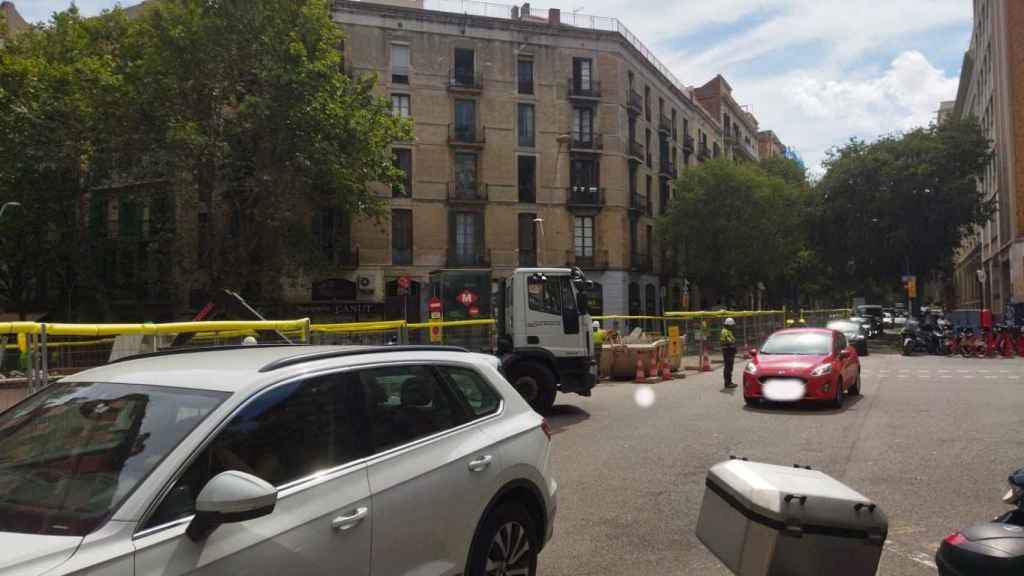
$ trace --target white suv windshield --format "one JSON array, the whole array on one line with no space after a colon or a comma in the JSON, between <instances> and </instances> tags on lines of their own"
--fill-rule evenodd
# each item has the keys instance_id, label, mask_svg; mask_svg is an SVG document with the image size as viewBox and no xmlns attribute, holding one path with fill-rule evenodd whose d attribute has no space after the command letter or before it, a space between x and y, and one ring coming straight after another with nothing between
<instances>
[{"instance_id":1,"label":"white suv windshield","mask_svg":"<svg viewBox=\"0 0 1024 576\"><path fill-rule=\"evenodd\" d=\"M0 531L40 534L82 536L97 528L182 438L209 414L228 394L152 386L103 383L68 383L54 385L0 415Z\"/></svg>"}]
</instances>

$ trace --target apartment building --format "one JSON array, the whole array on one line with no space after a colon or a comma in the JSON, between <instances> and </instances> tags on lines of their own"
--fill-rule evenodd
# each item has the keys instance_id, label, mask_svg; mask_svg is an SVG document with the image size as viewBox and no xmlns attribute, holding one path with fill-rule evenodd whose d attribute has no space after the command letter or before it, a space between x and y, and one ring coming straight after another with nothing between
<instances>
[{"instance_id":1,"label":"apartment building","mask_svg":"<svg viewBox=\"0 0 1024 576\"><path fill-rule=\"evenodd\" d=\"M786 148L776 134L771 130L757 132L757 141L758 155L760 159L770 158L780 156L785 156L786 152Z\"/></svg>"},{"instance_id":2,"label":"apartment building","mask_svg":"<svg viewBox=\"0 0 1024 576\"><path fill-rule=\"evenodd\" d=\"M15 34L29 28L28 24L17 10L13 2L5 0L0 3L0 20L2 27L0 30L0 46L2 46L4 36L11 37Z\"/></svg>"},{"instance_id":3,"label":"apartment building","mask_svg":"<svg viewBox=\"0 0 1024 576\"><path fill-rule=\"evenodd\" d=\"M667 207L678 171L715 156L722 146L721 123L694 100L692 93L616 20L515 6L441 0L377 3L337 0L331 14L345 33L344 56L352 74L376 74L380 93L390 96L396 114L411 116L415 125L415 141L394 144L395 163L407 172L404 187L377 191L391 202L391 223L383 230L372 221L351 223L350 240L359 256L355 270L338 272L344 281L359 283L358 298L379 307L383 315L394 316L399 277L410 277L413 304L403 312L413 320L423 315L430 273L442 269L490 269L497 278L520 266L580 266L595 283L591 302L603 314L657 314L680 306L684 282L669 266L654 234L655 218Z\"/></svg>"},{"instance_id":4,"label":"apartment building","mask_svg":"<svg viewBox=\"0 0 1024 576\"><path fill-rule=\"evenodd\" d=\"M1001 314L1009 303L1024 303L1024 3L1014 0L974 0L974 27L969 48L964 57L957 97L952 115L977 117L994 145L995 156L978 185L985 199L995 199L997 209L991 219L960 247L954 262L954 281L957 305L963 307L988 307Z\"/></svg>"},{"instance_id":5,"label":"apartment building","mask_svg":"<svg viewBox=\"0 0 1024 576\"><path fill-rule=\"evenodd\" d=\"M722 130L725 157L734 160L759 161L758 120L732 97L732 86L719 74L710 81L694 90L694 97L707 111L720 121Z\"/></svg>"}]
</instances>

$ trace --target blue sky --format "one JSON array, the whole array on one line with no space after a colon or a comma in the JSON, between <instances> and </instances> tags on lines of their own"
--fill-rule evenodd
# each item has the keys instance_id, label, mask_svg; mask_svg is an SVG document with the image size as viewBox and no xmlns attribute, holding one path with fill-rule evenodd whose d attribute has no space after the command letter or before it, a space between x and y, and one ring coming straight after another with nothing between
<instances>
[{"instance_id":1,"label":"blue sky","mask_svg":"<svg viewBox=\"0 0 1024 576\"><path fill-rule=\"evenodd\" d=\"M932 120L941 100L955 98L961 60L969 41L972 18L972 0L549 0L535 4L621 19L686 84L699 85L721 72L733 87L735 98L757 116L763 129L773 129L787 145L795 147L812 169L819 164L827 149L855 137L866 138L923 125ZM69 5L68 0L14 0L25 18L36 22ZM114 5L116 0L77 0L81 12L91 14Z\"/></svg>"}]
</instances>

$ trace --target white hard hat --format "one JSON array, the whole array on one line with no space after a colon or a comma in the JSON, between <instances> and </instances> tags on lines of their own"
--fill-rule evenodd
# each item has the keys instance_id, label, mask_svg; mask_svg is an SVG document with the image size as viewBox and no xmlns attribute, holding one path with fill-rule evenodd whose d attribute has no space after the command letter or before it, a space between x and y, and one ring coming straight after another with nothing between
<instances>
[{"instance_id":1,"label":"white hard hat","mask_svg":"<svg viewBox=\"0 0 1024 576\"><path fill-rule=\"evenodd\" d=\"M726 326L734 326L735 324L735 320L730 317L725 319L724 324Z\"/></svg>"},{"instance_id":2,"label":"white hard hat","mask_svg":"<svg viewBox=\"0 0 1024 576\"><path fill-rule=\"evenodd\" d=\"M242 344L248 346L257 345L258 343L257 339L255 337L251 336L247 336L243 339Z\"/></svg>"},{"instance_id":3,"label":"white hard hat","mask_svg":"<svg viewBox=\"0 0 1024 576\"><path fill-rule=\"evenodd\" d=\"M601 329L601 325L599 321L595 320L592 323L592 329L597 330Z\"/></svg>"}]
</instances>

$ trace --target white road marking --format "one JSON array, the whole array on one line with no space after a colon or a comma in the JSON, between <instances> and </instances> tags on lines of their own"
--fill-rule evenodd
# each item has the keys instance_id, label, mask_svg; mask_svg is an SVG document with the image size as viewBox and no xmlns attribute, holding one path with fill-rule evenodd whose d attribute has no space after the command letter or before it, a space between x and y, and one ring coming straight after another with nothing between
<instances>
[{"instance_id":1,"label":"white road marking","mask_svg":"<svg viewBox=\"0 0 1024 576\"><path fill-rule=\"evenodd\" d=\"M983 373L983 374L991 372L988 370L984 370L984 369L982 370L978 370L979 373Z\"/></svg>"},{"instance_id":2,"label":"white road marking","mask_svg":"<svg viewBox=\"0 0 1024 576\"><path fill-rule=\"evenodd\" d=\"M943 379L951 379L954 377L951 375L941 375L940 377Z\"/></svg>"},{"instance_id":3,"label":"white road marking","mask_svg":"<svg viewBox=\"0 0 1024 576\"><path fill-rule=\"evenodd\" d=\"M1007 378L1015 380L1020 378L1020 376L1016 375L1012 375Z\"/></svg>"},{"instance_id":4,"label":"white road marking","mask_svg":"<svg viewBox=\"0 0 1024 576\"><path fill-rule=\"evenodd\" d=\"M949 373L950 371L951 370L944 369L940 369L939 368L938 373Z\"/></svg>"},{"instance_id":5,"label":"white road marking","mask_svg":"<svg viewBox=\"0 0 1024 576\"><path fill-rule=\"evenodd\" d=\"M934 570L938 568L932 560L932 556L921 552L917 552L906 550L900 545L896 544L889 540L884 545L885 550L896 555L910 560Z\"/></svg>"},{"instance_id":6,"label":"white road marking","mask_svg":"<svg viewBox=\"0 0 1024 576\"><path fill-rule=\"evenodd\" d=\"M985 379L988 380L994 380L998 377L994 375L988 375L990 376L985 376Z\"/></svg>"},{"instance_id":7,"label":"white road marking","mask_svg":"<svg viewBox=\"0 0 1024 576\"><path fill-rule=\"evenodd\" d=\"M971 372L968 370L961 369L956 371L959 373L963 373L965 374Z\"/></svg>"}]
</instances>

